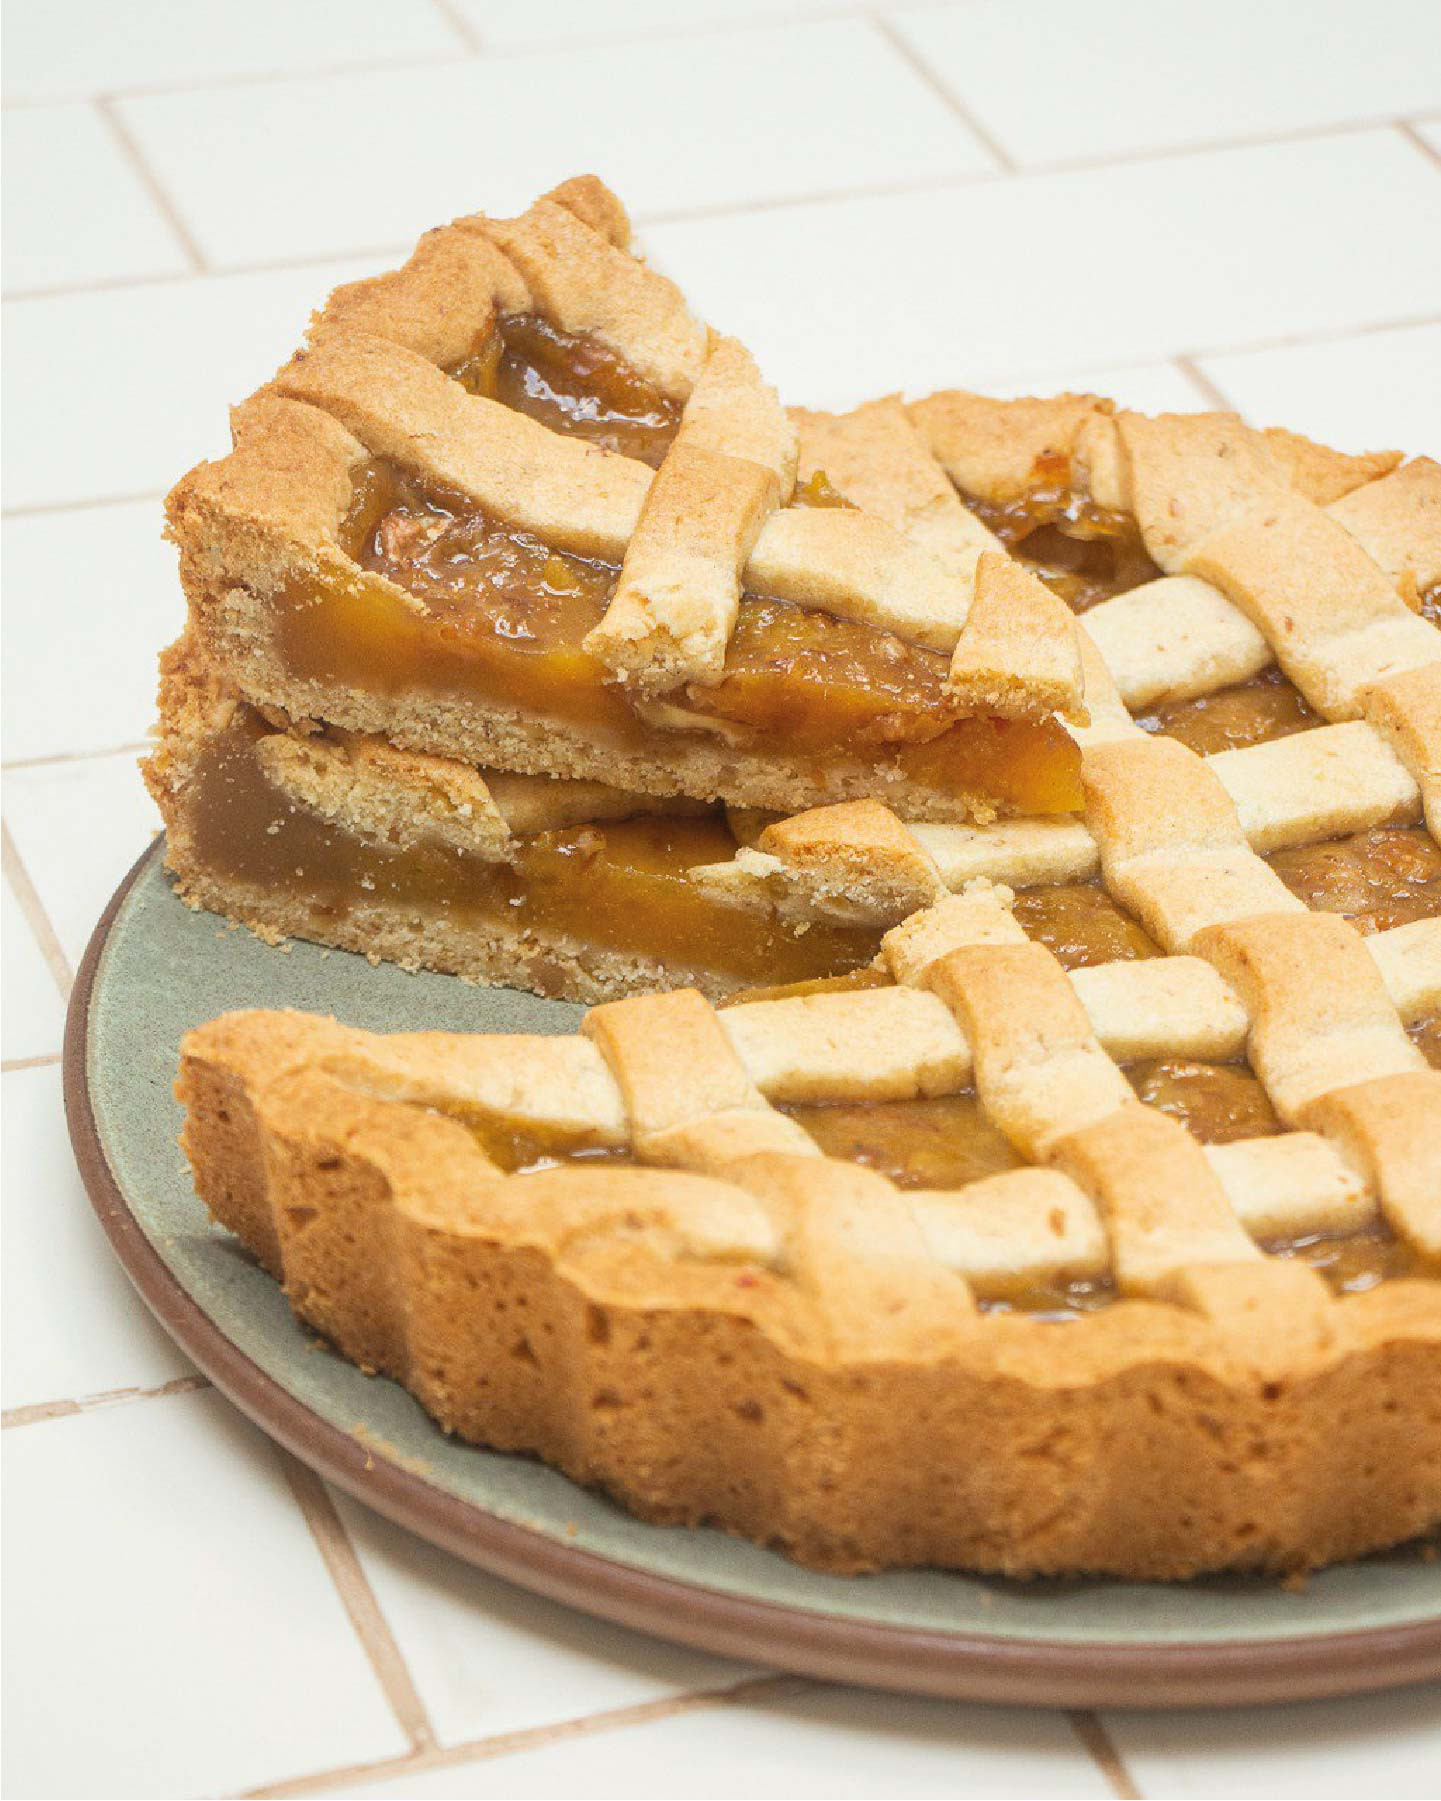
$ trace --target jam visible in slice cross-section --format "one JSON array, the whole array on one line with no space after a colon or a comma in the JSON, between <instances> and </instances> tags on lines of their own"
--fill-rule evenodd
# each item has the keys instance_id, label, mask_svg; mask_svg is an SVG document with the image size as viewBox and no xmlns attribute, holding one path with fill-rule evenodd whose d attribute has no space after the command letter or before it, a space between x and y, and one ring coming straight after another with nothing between
<instances>
[{"instance_id":1,"label":"jam visible in slice cross-section","mask_svg":"<svg viewBox=\"0 0 1441 1801\"><path fill-rule=\"evenodd\" d=\"M509 529L461 498L430 493L391 466L374 465L358 488L343 545L359 567L325 571L294 586L281 610L281 652L293 674L388 693L416 690L568 721L598 742L637 748L656 736L627 690L582 644L603 615L618 573L613 566L556 552L527 533ZM972 798L1005 812L1049 815L1080 806L1077 747L1056 720L1021 721L965 712L946 686L949 659L875 628L750 594L743 599L721 679L714 686L689 685L663 698L693 719L702 742L727 742L806 763L848 754L875 766L878 781L905 779L943 796Z\"/></svg>"},{"instance_id":2,"label":"jam visible in slice cross-section","mask_svg":"<svg viewBox=\"0 0 1441 1801\"><path fill-rule=\"evenodd\" d=\"M1291 890L1312 910L1342 914L1367 934L1441 914L1441 849L1422 828L1380 828L1326 842L1273 852L1266 860Z\"/></svg>"},{"instance_id":3,"label":"jam visible in slice cross-section","mask_svg":"<svg viewBox=\"0 0 1441 1801\"><path fill-rule=\"evenodd\" d=\"M470 392L498 401L554 430L656 467L662 462L679 424L681 408L592 333L567 333L537 315L507 316L466 361L450 372Z\"/></svg>"},{"instance_id":4,"label":"jam visible in slice cross-section","mask_svg":"<svg viewBox=\"0 0 1441 1801\"><path fill-rule=\"evenodd\" d=\"M581 950L600 949L662 961L682 980L703 976L722 986L830 976L865 964L876 954L879 933L862 928L820 925L805 931L709 900L686 876L692 866L733 856L736 842L718 817L648 816L552 831L518 841L511 862L493 862L437 842L398 848L350 831L298 804L269 781L254 753L265 726L249 711L206 751L188 803L195 860L214 876L294 899L317 936L357 909L403 906L410 915L444 920L461 929L497 926ZM532 964L530 978L544 981L543 964Z\"/></svg>"},{"instance_id":5,"label":"jam visible in slice cross-section","mask_svg":"<svg viewBox=\"0 0 1441 1801\"><path fill-rule=\"evenodd\" d=\"M1208 755L1283 738L1324 723L1284 674L1274 666L1247 680L1192 699L1160 703L1146 714L1137 717L1136 723L1149 732L1175 737L1199 755Z\"/></svg>"}]
</instances>

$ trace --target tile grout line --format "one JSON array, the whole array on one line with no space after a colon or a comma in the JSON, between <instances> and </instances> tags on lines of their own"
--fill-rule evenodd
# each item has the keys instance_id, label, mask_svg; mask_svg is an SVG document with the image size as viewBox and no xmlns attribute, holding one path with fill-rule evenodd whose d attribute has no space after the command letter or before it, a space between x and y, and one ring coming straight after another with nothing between
<instances>
[{"instance_id":1,"label":"tile grout line","mask_svg":"<svg viewBox=\"0 0 1441 1801\"><path fill-rule=\"evenodd\" d=\"M1397 133L1420 152L1423 157L1436 166L1441 167L1441 151L1421 134L1414 121L1408 120L1396 120L1395 127Z\"/></svg>"},{"instance_id":2,"label":"tile grout line","mask_svg":"<svg viewBox=\"0 0 1441 1801\"><path fill-rule=\"evenodd\" d=\"M486 47L481 36L452 0L431 0L432 9L454 33L466 51L473 55L484 54Z\"/></svg>"},{"instance_id":3,"label":"tile grout line","mask_svg":"<svg viewBox=\"0 0 1441 1801\"><path fill-rule=\"evenodd\" d=\"M917 77L941 102L983 148L1002 172L1012 175L1019 172L1015 160L992 131L981 123L944 78L909 42L892 19L874 12L868 19L877 33L908 66Z\"/></svg>"},{"instance_id":4,"label":"tile grout line","mask_svg":"<svg viewBox=\"0 0 1441 1801\"><path fill-rule=\"evenodd\" d=\"M19 854L7 823L0 826L0 864L41 953L63 999L68 1002L74 981L74 974L67 956L36 888Z\"/></svg>"},{"instance_id":5,"label":"tile grout line","mask_svg":"<svg viewBox=\"0 0 1441 1801\"><path fill-rule=\"evenodd\" d=\"M581 1738L648 1724L708 1707L724 1707L762 1694L785 1693L821 1685L788 1674L745 1678L732 1686L674 1695L540 1726L498 1733L448 1746L439 1745L407 1756L318 1772L245 1791L241 1801L268 1801L272 1798L324 1795L338 1784L410 1775L494 1760L569 1739Z\"/></svg>"},{"instance_id":6,"label":"tile grout line","mask_svg":"<svg viewBox=\"0 0 1441 1801\"><path fill-rule=\"evenodd\" d=\"M309 80L323 81L345 76L441 67L467 60L467 52L458 47L415 56L363 62L320 64L304 68L272 68L232 75L214 73L196 78L123 85L103 90L75 90L46 96L14 97L0 101L0 112L18 112L103 101L116 102L197 95L252 86L280 85Z\"/></svg>"},{"instance_id":7,"label":"tile grout line","mask_svg":"<svg viewBox=\"0 0 1441 1801\"><path fill-rule=\"evenodd\" d=\"M179 243L193 270L200 273L208 272L207 260L171 196L150 166L130 130L121 117L116 103L111 96L100 94L92 104L108 126L115 141Z\"/></svg>"},{"instance_id":8,"label":"tile grout line","mask_svg":"<svg viewBox=\"0 0 1441 1801\"><path fill-rule=\"evenodd\" d=\"M78 751L47 753L25 758L7 759L0 766L6 772L22 772L34 769L127 755L138 755L152 749L149 739Z\"/></svg>"},{"instance_id":9,"label":"tile grout line","mask_svg":"<svg viewBox=\"0 0 1441 1801\"><path fill-rule=\"evenodd\" d=\"M750 18L738 23L708 21L675 29L639 29L596 36L568 36L558 43L539 39L513 44L488 46L478 41L471 27L451 12L452 0L434 0L434 4L473 48L461 46L409 57L314 65L302 68L273 68L229 76L213 74L169 81L120 86L107 91L112 99L125 100L186 95L221 89L440 67L461 63L478 54L499 61L632 47L653 42L673 43L750 31L852 21L867 16L867 0L852 0L820 13L801 8L791 13ZM14 95L0 100L0 112L20 112L95 101L97 91L78 88L48 94ZM907 11L942 11L952 0L909 0Z\"/></svg>"},{"instance_id":10,"label":"tile grout line","mask_svg":"<svg viewBox=\"0 0 1441 1801\"><path fill-rule=\"evenodd\" d=\"M1117 1801L1143 1801L1143 1792L1136 1783L1097 1712L1089 1709L1067 1710L1066 1718L1075 1736L1100 1771Z\"/></svg>"},{"instance_id":11,"label":"tile grout line","mask_svg":"<svg viewBox=\"0 0 1441 1801\"><path fill-rule=\"evenodd\" d=\"M0 1061L0 1073L15 1073L36 1068L49 1067L62 1061L62 1052L52 1052Z\"/></svg>"},{"instance_id":12,"label":"tile grout line","mask_svg":"<svg viewBox=\"0 0 1441 1801\"><path fill-rule=\"evenodd\" d=\"M766 198L650 212L638 208L631 215L638 228L694 223L809 206L840 205L859 200L894 198L1080 172L1088 173L1182 157L1290 144L1392 128L1434 159L1438 154L1406 123L1384 118L1297 129L1283 134L1262 135L1081 160L1016 164L948 90L939 86L926 65L898 38L892 38L889 22L873 15L869 20L998 161L999 166L887 183L860 184ZM189 272L132 276L2 293L0 300L9 305L190 281L259 275L400 254L407 247L393 242L329 250L319 257L290 257L215 266L201 261ZM3 516L41 509L11 508ZM176 230L185 230L176 217ZM160 199L164 191L153 184Z\"/></svg>"},{"instance_id":13,"label":"tile grout line","mask_svg":"<svg viewBox=\"0 0 1441 1801\"><path fill-rule=\"evenodd\" d=\"M0 1425L5 1429L19 1428L57 1418L77 1416L132 1402L171 1397L210 1388L210 1379L198 1373L175 1378L152 1388L130 1387L104 1391L72 1399L60 1399L7 1409L0 1417Z\"/></svg>"},{"instance_id":14,"label":"tile grout line","mask_svg":"<svg viewBox=\"0 0 1441 1801\"><path fill-rule=\"evenodd\" d=\"M436 1746L435 1732L408 1665L361 1564L350 1535L320 1477L278 1446L277 1455L287 1482L315 1542L351 1624L396 1719L411 1744L412 1753L428 1752Z\"/></svg>"},{"instance_id":15,"label":"tile grout line","mask_svg":"<svg viewBox=\"0 0 1441 1801\"><path fill-rule=\"evenodd\" d=\"M75 500L43 502L0 508L0 519L16 519L42 516L96 507L120 506L163 500L166 490L156 489L140 492L95 496Z\"/></svg>"},{"instance_id":16,"label":"tile grout line","mask_svg":"<svg viewBox=\"0 0 1441 1801\"><path fill-rule=\"evenodd\" d=\"M1195 357L1187 353L1179 353L1171 359L1176 367L1209 402L1222 411L1237 411L1234 405L1207 373L1200 368Z\"/></svg>"}]
</instances>

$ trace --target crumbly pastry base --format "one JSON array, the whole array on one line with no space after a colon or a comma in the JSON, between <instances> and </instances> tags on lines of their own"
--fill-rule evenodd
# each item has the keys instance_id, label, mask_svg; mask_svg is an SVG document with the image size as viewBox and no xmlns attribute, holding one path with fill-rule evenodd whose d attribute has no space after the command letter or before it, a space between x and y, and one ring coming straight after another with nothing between
<instances>
[{"instance_id":1,"label":"crumbly pastry base","mask_svg":"<svg viewBox=\"0 0 1441 1801\"><path fill-rule=\"evenodd\" d=\"M727 1183L666 1170L563 1171L502 1179L455 1120L357 1092L311 1068L303 1047L316 1024L297 1015L235 1015L191 1036L178 1087L188 1111L184 1141L203 1200L285 1286L296 1313L360 1366L402 1381L448 1433L503 1450L533 1453L654 1523L720 1526L832 1573L931 1565L1023 1576L1084 1573L1173 1580L1222 1570L1296 1571L1379 1550L1441 1522L1441 1321L1433 1282L1391 1282L1327 1308L1320 1329L1213 1292L1210 1314L1134 1299L1067 1323L952 1311L944 1288L887 1294L838 1234L825 1248L825 1288L723 1256L683 1260L653 1242L737 1194ZM747 1180L782 1187L788 1158L762 1158Z\"/></svg>"}]
</instances>

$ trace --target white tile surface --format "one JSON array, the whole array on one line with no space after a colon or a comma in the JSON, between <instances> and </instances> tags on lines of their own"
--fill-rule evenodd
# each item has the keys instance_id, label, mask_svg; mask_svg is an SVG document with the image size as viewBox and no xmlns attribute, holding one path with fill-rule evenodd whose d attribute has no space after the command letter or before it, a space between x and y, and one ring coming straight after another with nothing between
<instances>
[{"instance_id":1,"label":"white tile surface","mask_svg":"<svg viewBox=\"0 0 1441 1801\"><path fill-rule=\"evenodd\" d=\"M648 41L487 61L126 101L123 114L207 254L220 266L355 250L412 240L437 220L466 211L520 209L540 190L579 170L597 168L638 216L737 205L878 184L897 184L987 169L988 155L894 48L866 21L839 21ZM645 96L619 132L606 93Z\"/></svg>"},{"instance_id":2,"label":"white tile surface","mask_svg":"<svg viewBox=\"0 0 1441 1801\"><path fill-rule=\"evenodd\" d=\"M78 503L163 492L200 457L222 455L229 447L228 408L271 376L297 345L310 314L334 285L376 269L370 260L220 278L189 279L6 304L4 351L6 504L10 509Z\"/></svg>"},{"instance_id":3,"label":"white tile surface","mask_svg":"<svg viewBox=\"0 0 1441 1801\"><path fill-rule=\"evenodd\" d=\"M6 1072L1 1078L6 1255L3 1261L3 1402L5 1409L135 1387L150 1388L191 1372L190 1364L159 1329L120 1268L95 1217L75 1167L64 1118L59 1067Z\"/></svg>"},{"instance_id":4,"label":"white tile surface","mask_svg":"<svg viewBox=\"0 0 1441 1801\"><path fill-rule=\"evenodd\" d=\"M3 950L3 1059L9 1061L59 1053L63 1039L64 1004L55 980L42 955L8 879L3 879L3 920L0 924L0 946Z\"/></svg>"},{"instance_id":5,"label":"white tile surface","mask_svg":"<svg viewBox=\"0 0 1441 1801\"><path fill-rule=\"evenodd\" d=\"M19 852L73 968L78 965L98 916L117 885L159 827L159 816L141 781L133 751L118 755L9 771L6 780L6 819Z\"/></svg>"},{"instance_id":6,"label":"white tile surface","mask_svg":"<svg viewBox=\"0 0 1441 1801\"><path fill-rule=\"evenodd\" d=\"M974 1707L859 1690L794 1684L783 1695L704 1707L649 1724L576 1738L482 1762L329 1791L359 1797L495 1797L510 1801L570 1801L579 1794L598 1801L729 1801L738 1796L803 1798L928 1797L1104 1796L1111 1792L1060 1714Z\"/></svg>"},{"instance_id":7,"label":"white tile surface","mask_svg":"<svg viewBox=\"0 0 1441 1801\"><path fill-rule=\"evenodd\" d=\"M1234 404L1261 425L1282 424L1344 449L1359 451L1388 447L1441 455L1441 322L1318 343L1203 359L1202 368Z\"/></svg>"},{"instance_id":8,"label":"white tile surface","mask_svg":"<svg viewBox=\"0 0 1441 1801\"><path fill-rule=\"evenodd\" d=\"M7 111L3 123L5 232L4 283L7 293L178 272L188 267L185 251L122 149L110 125L96 108L83 104Z\"/></svg>"},{"instance_id":9,"label":"white tile surface","mask_svg":"<svg viewBox=\"0 0 1441 1801\"><path fill-rule=\"evenodd\" d=\"M181 1797L230 1792L357 1756L384 1757L405 1746L269 1445L211 1390L22 1427L8 1435L6 1450L7 1540L25 1553L8 1557L3 1611L12 1654L5 1665L5 1792L25 1796Z\"/></svg>"},{"instance_id":10,"label":"white tile surface","mask_svg":"<svg viewBox=\"0 0 1441 1801\"><path fill-rule=\"evenodd\" d=\"M772 380L817 404L849 404L886 389L983 384L994 375L1037 368L1136 363L1181 352L1239 347L1275 337L1351 329L1394 319L1397 307L1441 295L1441 174L1396 133L1374 130L1289 145L1213 152L1147 163L657 225L645 234L658 263L685 285L697 311L746 341Z\"/></svg>"},{"instance_id":11,"label":"white tile surface","mask_svg":"<svg viewBox=\"0 0 1441 1801\"><path fill-rule=\"evenodd\" d=\"M1359 1796L1385 1797L1385 1801L1433 1801L1441 1787L1441 1696L1435 1688L1413 1688L1386 1694L1296 1706L1237 1710L1217 1713L1107 1714L1104 1721L1120 1754L1145 1796L1158 1798L1267 1797L1267 1801L1346 1801Z\"/></svg>"},{"instance_id":12,"label":"white tile surface","mask_svg":"<svg viewBox=\"0 0 1441 1801\"><path fill-rule=\"evenodd\" d=\"M580 1615L499 1581L426 1544L337 1493L335 1499L442 1743L451 1744L504 1731L521 1730L691 1691L725 1687L758 1673L747 1666L677 1647Z\"/></svg>"},{"instance_id":13,"label":"white tile surface","mask_svg":"<svg viewBox=\"0 0 1441 1801\"><path fill-rule=\"evenodd\" d=\"M10 0L5 9L5 88L6 98L80 94L334 67L454 52L461 41L432 0L183 0L183 4L114 5L103 0Z\"/></svg>"},{"instance_id":14,"label":"white tile surface","mask_svg":"<svg viewBox=\"0 0 1441 1801\"><path fill-rule=\"evenodd\" d=\"M3 743L5 760L110 749L143 740L154 716L157 650L177 636L185 620L174 551L162 538L163 518L159 503L151 501L24 516L8 521L5 528L7 657L4 675Z\"/></svg>"},{"instance_id":15,"label":"white tile surface","mask_svg":"<svg viewBox=\"0 0 1441 1801\"><path fill-rule=\"evenodd\" d=\"M895 14L896 26L1017 161L1031 164L1110 156L1345 124L1386 120L1432 109L1441 101L1441 11L1432 0L1308 0L1304 9L1245 0L1207 0L1206 6L1181 8L1175 0L1088 0L1082 23L1071 0L970 0L966 5Z\"/></svg>"},{"instance_id":16,"label":"white tile surface","mask_svg":"<svg viewBox=\"0 0 1441 1801\"><path fill-rule=\"evenodd\" d=\"M528 0L454 0L455 8L485 49L510 49L540 45L565 46L615 38L635 38L669 34L683 34L762 21L786 23L814 16L827 18L871 10L864 0L691 0L683 7L670 0L611 0L599 7L591 0L555 0L541 7Z\"/></svg>"}]
</instances>

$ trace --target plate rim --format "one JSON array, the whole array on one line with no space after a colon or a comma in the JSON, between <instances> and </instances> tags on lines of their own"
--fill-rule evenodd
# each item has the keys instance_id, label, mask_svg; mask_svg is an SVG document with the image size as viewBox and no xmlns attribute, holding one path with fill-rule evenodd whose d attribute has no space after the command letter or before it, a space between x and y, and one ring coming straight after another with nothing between
<instances>
[{"instance_id":1,"label":"plate rim","mask_svg":"<svg viewBox=\"0 0 1441 1801\"><path fill-rule=\"evenodd\" d=\"M960 1700L1054 1707L1217 1707L1326 1698L1374 1691L1441 1678L1441 1618L1313 1636L1178 1643L1004 1637L836 1618L817 1611L734 1595L630 1566L499 1517L396 1463L320 1416L246 1355L203 1310L156 1251L130 1207L106 1156L89 1093L89 1019L110 935L128 894L148 864L163 857L163 834L143 850L108 901L89 939L68 1005L62 1063L64 1101L72 1148L88 1196L121 1266L161 1325L229 1401L311 1469L391 1520L487 1572L576 1610L694 1648L819 1679Z\"/></svg>"}]
</instances>

